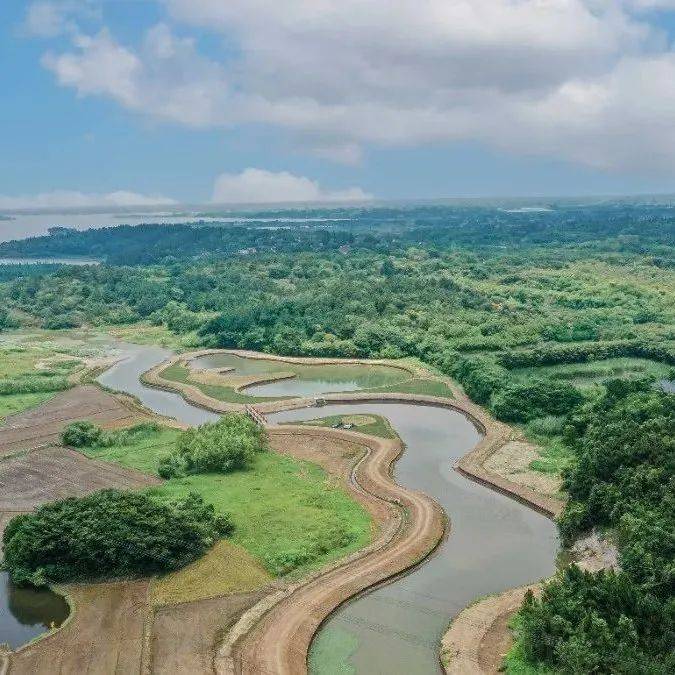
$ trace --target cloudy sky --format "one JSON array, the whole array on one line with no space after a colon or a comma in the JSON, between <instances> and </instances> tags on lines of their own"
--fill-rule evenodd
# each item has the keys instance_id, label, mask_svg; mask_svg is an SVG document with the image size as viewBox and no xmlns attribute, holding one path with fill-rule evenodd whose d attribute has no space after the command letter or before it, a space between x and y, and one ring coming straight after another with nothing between
<instances>
[{"instance_id":1,"label":"cloudy sky","mask_svg":"<svg viewBox=\"0 0 675 675\"><path fill-rule=\"evenodd\" d=\"M326 201L464 196L545 195L675 192L675 0L260 0L2 0L0 7L0 209L74 205L191 202Z\"/></svg>"}]
</instances>

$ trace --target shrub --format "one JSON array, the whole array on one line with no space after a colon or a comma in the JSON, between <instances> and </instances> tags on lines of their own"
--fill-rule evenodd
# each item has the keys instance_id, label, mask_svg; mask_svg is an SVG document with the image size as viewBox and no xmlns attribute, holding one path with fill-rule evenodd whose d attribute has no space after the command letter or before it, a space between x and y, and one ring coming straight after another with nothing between
<instances>
[{"instance_id":1,"label":"shrub","mask_svg":"<svg viewBox=\"0 0 675 675\"><path fill-rule=\"evenodd\" d=\"M236 413L225 414L218 422L204 424L184 432L178 437L175 449L161 460L159 468L160 477L169 478L194 473L203 473L214 472L225 473L249 467L257 453L267 449L267 436L262 428L245 415Z\"/></svg>"},{"instance_id":2,"label":"shrub","mask_svg":"<svg viewBox=\"0 0 675 675\"><path fill-rule=\"evenodd\" d=\"M93 447L100 444L104 434L101 428L88 421L84 420L74 422L65 427L61 434L61 442L65 445L77 448L88 447Z\"/></svg>"},{"instance_id":3,"label":"shrub","mask_svg":"<svg viewBox=\"0 0 675 675\"><path fill-rule=\"evenodd\" d=\"M32 513L18 516L11 520L5 531L3 540L4 566L15 583L41 585L46 583L154 574L177 569L195 560L207 550L216 539L230 533L232 526L228 517L215 515L213 506L205 503L200 496L193 493L178 501L169 503L160 502L144 494L110 489L97 492L82 498L70 498L41 506Z\"/></svg>"}]
</instances>

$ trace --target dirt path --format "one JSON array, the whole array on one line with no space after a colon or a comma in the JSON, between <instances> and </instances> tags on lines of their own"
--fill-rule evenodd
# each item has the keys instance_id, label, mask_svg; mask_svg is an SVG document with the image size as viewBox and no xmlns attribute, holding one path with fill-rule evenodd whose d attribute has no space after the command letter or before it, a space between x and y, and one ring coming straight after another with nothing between
<instances>
[{"instance_id":1,"label":"dirt path","mask_svg":"<svg viewBox=\"0 0 675 675\"><path fill-rule=\"evenodd\" d=\"M369 448L369 453L355 468L351 485L353 491L379 511L383 505L391 512L391 519L374 544L312 579L289 590L277 604L230 651L222 650L216 664L218 672L237 672L256 675L267 673L297 675L306 672L306 657L314 633L326 617L347 599L408 569L426 557L442 539L446 521L442 510L426 495L402 488L392 481L390 472L393 463L403 450L400 442L370 437L345 431L315 429L310 433L318 439L335 437L358 442ZM307 434L307 427L274 428L274 434Z\"/></svg>"}]
</instances>

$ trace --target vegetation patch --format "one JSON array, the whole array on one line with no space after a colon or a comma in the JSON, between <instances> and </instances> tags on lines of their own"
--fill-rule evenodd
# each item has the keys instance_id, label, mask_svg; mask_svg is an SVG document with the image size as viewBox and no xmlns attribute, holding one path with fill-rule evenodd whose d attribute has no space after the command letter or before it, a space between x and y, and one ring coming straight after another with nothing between
<instances>
[{"instance_id":1,"label":"vegetation patch","mask_svg":"<svg viewBox=\"0 0 675 675\"><path fill-rule=\"evenodd\" d=\"M163 605L194 601L232 593L252 591L265 585L273 578L245 549L226 540L220 540L202 557L182 569L154 580L151 587L151 602L156 605Z\"/></svg>"},{"instance_id":2,"label":"vegetation patch","mask_svg":"<svg viewBox=\"0 0 675 675\"><path fill-rule=\"evenodd\" d=\"M374 436L390 439L397 438L397 435L386 418L378 415L372 415L334 415L307 421L295 422L288 422L283 424L296 424L310 426L315 426L337 428L352 428L356 431Z\"/></svg>"},{"instance_id":3,"label":"vegetation patch","mask_svg":"<svg viewBox=\"0 0 675 675\"><path fill-rule=\"evenodd\" d=\"M164 369L158 374L163 378L169 381L187 384L195 387L208 396L217 400L229 403L239 403L243 404L275 400L280 400L280 397L266 397L252 396L240 393L232 387L222 385L208 384L190 380L190 368L178 361Z\"/></svg>"},{"instance_id":4,"label":"vegetation patch","mask_svg":"<svg viewBox=\"0 0 675 675\"><path fill-rule=\"evenodd\" d=\"M254 461L256 454L268 450L268 439L265 430L246 415L235 413L224 414L217 422L203 424L196 428L189 429L179 435L174 450L161 459L158 471L160 476L164 478L179 477L195 473L226 473L250 468Z\"/></svg>"},{"instance_id":5,"label":"vegetation patch","mask_svg":"<svg viewBox=\"0 0 675 675\"><path fill-rule=\"evenodd\" d=\"M263 563L266 570L275 576L299 569L315 568L367 545L371 537L371 519L367 512L341 488L335 486L328 475L318 466L271 452L256 452L250 468L229 473L201 473L168 480L161 485L150 489L149 493L162 500L172 501L195 492L215 508L217 514L229 514L235 529L229 541L241 546ZM114 444L82 448L82 452L90 456L156 475L163 458L175 448L181 434L179 430L161 426L157 430L146 433L133 433Z\"/></svg>"},{"instance_id":6,"label":"vegetation patch","mask_svg":"<svg viewBox=\"0 0 675 675\"><path fill-rule=\"evenodd\" d=\"M51 399L57 392L37 392L39 393L16 394L0 395L0 423L8 416L37 406Z\"/></svg>"},{"instance_id":7,"label":"vegetation patch","mask_svg":"<svg viewBox=\"0 0 675 675\"><path fill-rule=\"evenodd\" d=\"M336 628L331 626L321 630L312 644L309 660L310 671L318 675L352 675L357 671L350 660L357 649L360 642L355 634L340 628Z\"/></svg>"},{"instance_id":8,"label":"vegetation patch","mask_svg":"<svg viewBox=\"0 0 675 675\"><path fill-rule=\"evenodd\" d=\"M33 513L16 516L8 523L3 536L4 567L15 583L40 586L44 584L153 574L177 569L198 558L219 538L231 533L232 526L226 515L218 514L194 492L172 502L154 499L146 494L109 489L80 498L70 498L40 506Z\"/></svg>"},{"instance_id":9,"label":"vegetation patch","mask_svg":"<svg viewBox=\"0 0 675 675\"><path fill-rule=\"evenodd\" d=\"M454 395L449 385L442 380L430 378L414 378L397 383L381 387L371 388L363 390L369 392L398 393L424 395L452 399Z\"/></svg>"}]
</instances>

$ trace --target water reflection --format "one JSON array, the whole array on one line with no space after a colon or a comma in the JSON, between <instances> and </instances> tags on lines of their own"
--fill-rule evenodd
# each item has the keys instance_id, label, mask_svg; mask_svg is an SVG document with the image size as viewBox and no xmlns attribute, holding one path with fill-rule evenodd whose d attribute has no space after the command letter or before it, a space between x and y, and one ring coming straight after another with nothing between
<instances>
[{"instance_id":1,"label":"water reflection","mask_svg":"<svg viewBox=\"0 0 675 675\"><path fill-rule=\"evenodd\" d=\"M0 572L0 598L4 598L6 602L0 602L0 644L6 643L13 648L19 647L52 627L59 627L68 616L70 611L68 604L63 597L47 589L19 588L12 583L7 573Z\"/></svg>"}]
</instances>

